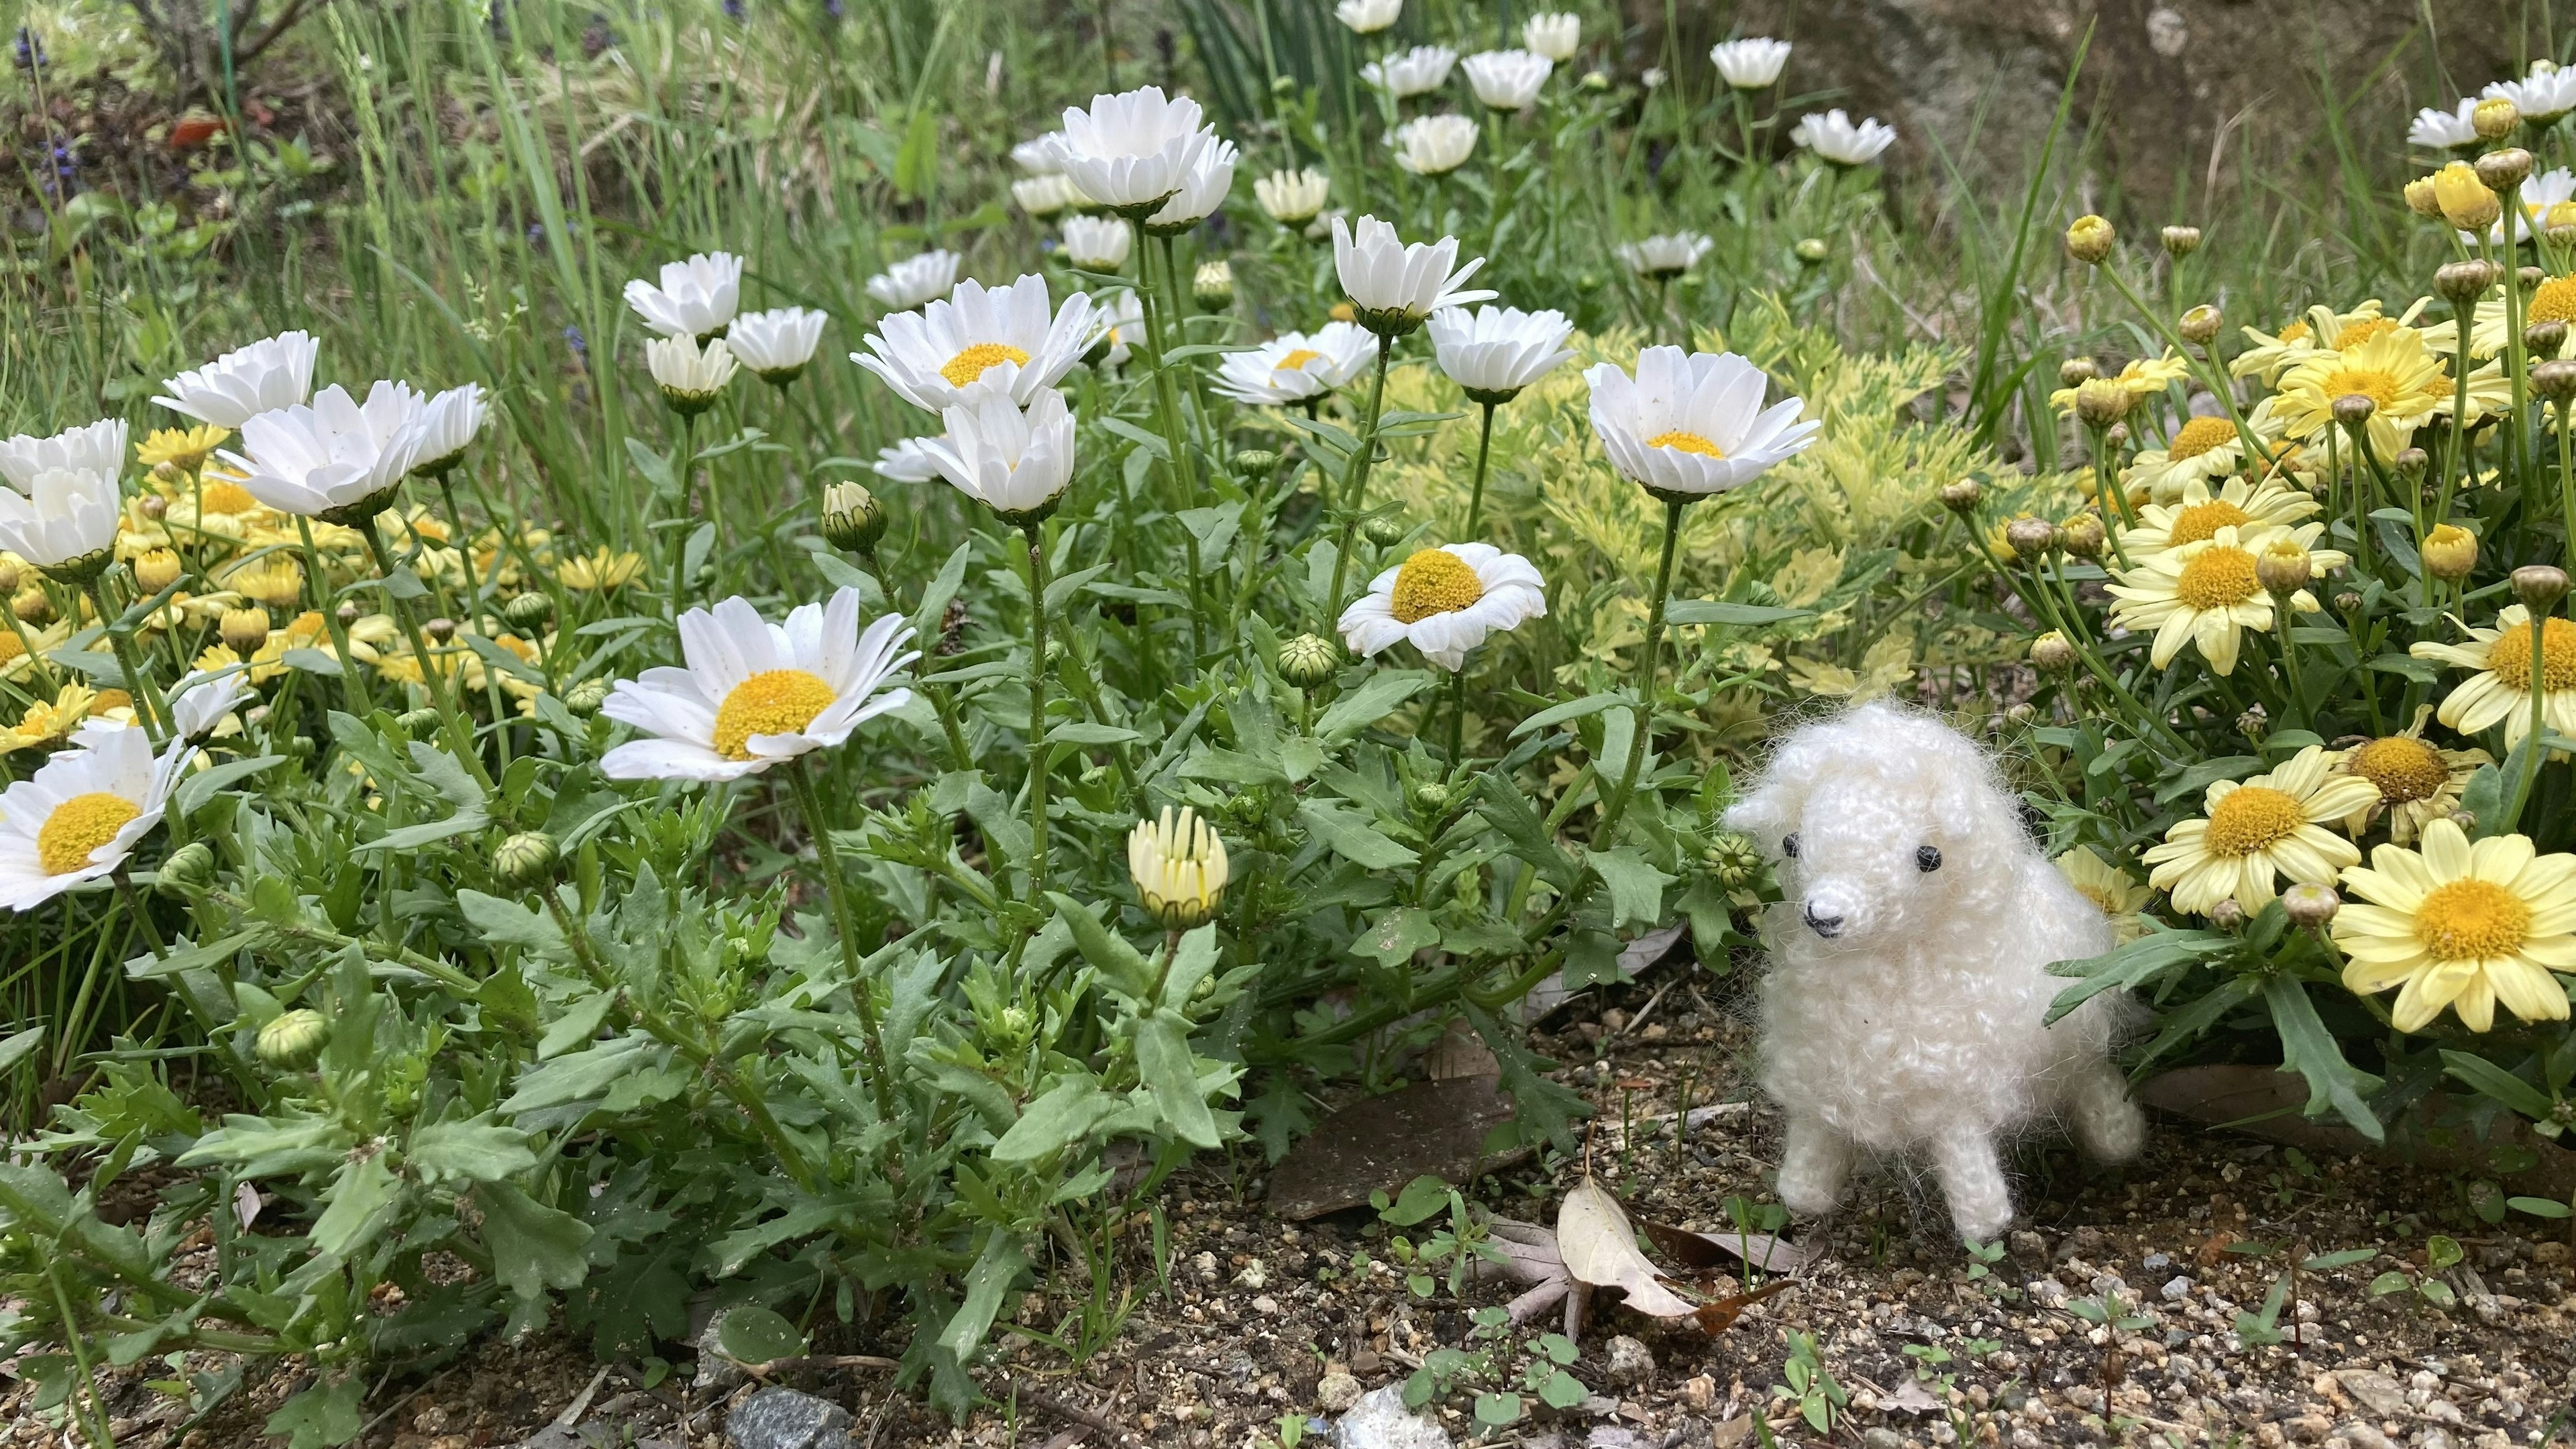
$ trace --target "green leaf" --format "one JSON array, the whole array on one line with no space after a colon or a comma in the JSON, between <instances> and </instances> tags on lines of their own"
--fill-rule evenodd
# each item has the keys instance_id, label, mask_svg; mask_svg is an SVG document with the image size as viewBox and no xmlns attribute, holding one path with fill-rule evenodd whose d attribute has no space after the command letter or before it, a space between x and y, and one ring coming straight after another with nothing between
<instances>
[{"instance_id":1,"label":"green leaf","mask_svg":"<svg viewBox=\"0 0 2576 1449\"><path fill-rule=\"evenodd\" d=\"M1525 1412L1520 1395L1507 1392L1484 1392L1477 1395L1473 1411L1476 1421L1489 1427L1499 1428L1518 1422Z\"/></svg>"},{"instance_id":2,"label":"green leaf","mask_svg":"<svg viewBox=\"0 0 2576 1449\"><path fill-rule=\"evenodd\" d=\"M578 999L547 1027L538 1045L537 1056L540 1061L549 1060L590 1042L595 1038L614 1006L616 998L613 993L602 991L588 994Z\"/></svg>"},{"instance_id":3,"label":"green leaf","mask_svg":"<svg viewBox=\"0 0 2576 1449\"><path fill-rule=\"evenodd\" d=\"M1562 1411L1573 1408L1588 1396L1589 1392L1585 1385L1561 1367L1552 1372L1539 1391L1541 1399L1552 1408Z\"/></svg>"},{"instance_id":4,"label":"green leaf","mask_svg":"<svg viewBox=\"0 0 2576 1449\"><path fill-rule=\"evenodd\" d=\"M2047 968L2051 975L2078 978L2078 983L2058 993L2044 1020L2051 1025L2097 994L2110 989L2136 989L2165 972L2225 952L2233 943L2233 938L2215 932L2174 930L2155 932L2119 946L2098 957L2054 962Z\"/></svg>"},{"instance_id":5,"label":"green leaf","mask_svg":"<svg viewBox=\"0 0 2576 1449\"><path fill-rule=\"evenodd\" d=\"M2441 1054L2447 1072L2483 1094L2536 1121L2548 1121L2555 1105L2547 1095L2484 1058L2472 1053L2444 1050Z\"/></svg>"},{"instance_id":6,"label":"green leaf","mask_svg":"<svg viewBox=\"0 0 2576 1449\"><path fill-rule=\"evenodd\" d=\"M326 1195L329 1204L310 1232L311 1241L319 1250L344 1259L351 1258L376 1234L399 1189L399 1181L388 1166L383 1153L371 1151L364 1156L343 1164Z\"/></svg>"},{"instance_id":7,"label":"green leaf","mask_svg":"<svg viewBox=\"0 0 2576 1449\"><path fill-rule=\"evenodd\" d=\"M1209 922L1184 933L1165 977L1160 1006L1183 1012L1200 985L1218 963L1215 923Z\"/></svg>"},{"instance_id":8,"label":"green leaf","mask_svg":"<svg viewBox=\"0 0 2576 1449\"><path fill-rule=\"evenodd\" d=\"M5 1076L33 1053L41 1043L46 1033L46 1025L39 1023L0 1040L0 1076Z\"/></svg>"},{"instance_id":9,"label":"green leaf","mask_svg":"<svg viewBox=\"0 0 2576 1449\"><path fill-rule=\"evenodd\" d=\"M525 1131L495 1123L487 1115L465 1120L434 1123L415 1129L405 1154L406 1163L426 1185L444 1179L485 1182L509 1177L533 1167L537 1160Z\"/></svg>"},{"instance_id":10,"label":"green leaf","mask_svg":"<svg viewBox=\"0 0 2576 1449\"><path fill-rule=\"evenodd\" d=\"M1379 1211L1380 1220L1395 1226L1410 1227L1448 1208L1451 1186L1437 1175L1425 1173L1409 1181L1394 1201Z\"/></svg>"},{"instance_id":11,"label":"green leaf","mask_svg":"<svg viewBox=\"0 0 2576 1449\"><path fill-rule=\"evenodd\" d=\"M1575 1117L1591 1115L1591 1106L1580 1094L1543 1075L1552 1064L1534 1056L1497 1018L1479 1006L1468 1004L1463 1008L1471 1025L1498 1060L1500 1088L1512 1097L1525 1140L1533 1127L1561 1151L1571 1153L1580 1145L1572 1126Z\"/></svg>"},{"instance_id":12,"label":"green leaf","mask_svg":"<svg viewBox=\"0 0 2576 1449\"><path fill-rule=\"evenodd\" d=\"M997 1162L1032 1163L1084 1141L1121 1103L1101 1092L1095 1082L1087 1077L1063 1080L1052 1090L1026 1104L1014 1125L994 1144L990 1154Z\"/></svg>"},{"instance_id":13,"label":"green leaf","mask_svg":"<svg viewBox=\"0 0 2576 1449\"><path fill-rule=\"evenodd\" d=\"M1651 865L1629 848L1588 854L1586 863L1610 891L1613 927L1631 923L1651 928L1661 925L1663 889L1676 879Z\"/></svg>"},{"instance_id":14,"label":"green leaf","mask_svg":"<svg viewBox=\"0 0 2576 1449\"><path fill-rule=\"evenodd\" d=\"M509 1182L486 1182L474 1189L473 1200L483 1210L483 1238L492 1258L494 1274L502 1286L523 1299L537 1299L548 1287L569 1290L580 1286L587 1274L586 1248L594 1230L569 1213L538 1203Z\"/></svg>"},{"instance_id":15,"label":"green leaf","mask_svg":"<svg viewBox=\"0 0 2576 1449\"><path fill-rule=\"evenodd\" d=\"M1372 675L1357 688L1335 700L1317 721L1313 731L1316 736L1337 745L1348 742L1436 682L1428 671L1383 670Z\"/></svg>"},{"instance_id":16,"label":"green leaf","mask_svg":"<svg viewBox=\"0 0 2576 1449\"><path fill-rule=\"evenodd\" d=\"M2473 833L2482 838L2488 828L2501 814L2505 797L2505 776L2495 765L2480 765L2462 788L2461 809L2472 816L2477 825Z\"/></svg>"},{"instance_id":17,"label":"green leaf","mask_svg":"<svg viewBox=\"0 0 2576 1449\"><path fill-rule=\"evenodd\" d=\"M1049 897L1085 959L1133 996L1141 997L1152 988L1154 973L1149 963L1134 947L1103 924L1092 905L1077 902L1060 893L1050 892Z\"/></svg>"},{"instance_id":18,"label":"green leaf","mask_svg":"<svg viewBox=\"0 0 2576 1449\"><path fill-rule=\"evenodd\" d=\"M1671 601L1666 606L1666 622L1673 625L1712 625L1746 627L1783 623L1813 617L1814 609L1779 606L1764 606L1726 601L1686 599Z\"/></svg>"},{"instance_id":19,"label":"green leaf","mask_svg":"<svg viewBox=\"0 0 2576 1449\"><path fill-rule=\"evenodd\" d=\"M1167 1008L1136 1017L1134 1042L1138 1071L1167 1127L1174 1135L1196 1147L1211 1149L1221 1145L1214 1117L1200 1091L1195 1062L1188 1043L1189 1022Z\"/></svg>"},{"instance_id":20,"label":"green leaf","mask_svg":"<svg viewBox=\"0 0 2576 1449\"><path fill-rule=\"evenodd\" d=\"M247 778L283 761L283 756L263 755L254 758L228 761L190 774L171 794L172 810L182 818L191 816L219 792L237 781Z\"/></svg>"},{"instance_id":21,"label":"green leaf","mask_svg":"<svg viewBox=\"0 0 2576 1449\"><path fill-rule=\"evenodd\" d=\"M306 1389L284 1403L268 1416L262 1427L264 1436L288 1438L286 1449L331 1449L357 1438L363 1430L362 1404L363 1382L354 1376Z\"/></svg>"},{"instance_id":22,"label":"green leaf","mask_svg":"<svg viewBox=\"0 0 2576 1449\"><path fill-rule=\"evenodd\" d=\"M807 1343L793 1322L770 1308L756 1304L743 1304L725 1311L717 1331L717 1348L722 1354L740 1364L764 1365L777 1360L803 1356Z\"/></svg>"},{"instance_id":23,"label":"green leaf","mask_svg":"<svg viewBox=\"0 0 2576 1449\"><path fill-rule=\"evenodd\" d=\"M1354 939L1349 949L1354 954L1373 958L1383 967L1394 969L1408 962L1418 951L1438 944L1441 938L1440 928L1429 912L1415 906L1400 906L1388 910Z\"/></svg>"},{"instance_id":24,"label":"green leaf","mask_svg":"<svg viewBox=\"0 0 2576 1449\"><path fill-rule=\"evenodd\" d=\"M2364 1094L2378 1090L2380 1079L2349 1065L2337 1041L2325 1027L2300 981L2286 975L2267 978L2263 992L2284 1051L2284 1069L2299 1071L2307 1080L2311 1093L2306 1115L2321 1116L2330 1105L2346 1122L2374 1142L2384 1141L2384 1128L2364 1100Z\"/></svg>"},{"instance_id":25,"label":"green leaf","mask_svg":"<svg viewBox=\"0 0 2576 1449\"><path fill-rule=\"evenodd\" d=\"M2523 1196L2514 1196L2505 1200L2508 1207L2528 1214L2546 1219L2564 1219L2570 1217L2572 1212L2576 1212L2569 1204L2547 1199Z\"/></svg>"},{"instance_id":26,"label":"green leaf","mask_svg":"<svg viewBox=\"0 0 2576 1449\"><path fill-rule=\"evenodd\" d=\"M937 178L939 155L938 139L941 108L921 103L914 108L908 122L890 179L897 190L907 199L917 199L927 195Z\"/></svg>"},{"instance_id":27,"label":"green leaf","mask_svg":"<svg viewBox=\"0 0 2576 1449\"><path fill-rule=\"evenodd\" d=\"M1479 812L1509 843L1512 855L1536 867L1542 878L1562 889L1570 886L1578 875L1573 859L1557 845L1539 813L1512 782L1507 771L1496 770L1483 773L1479 780Z\"/></svg>"},{"instance_id":28,"label":"green leaf","mask_svg":"<svg viewBox=\"0 0 2576 1449\"><path fill-rule=\"evenodd\" d=\"M1046 737L1049 744L1090 745L1109 745L1141 740L1142 736L1133 729L1084 721L1067 721L1049 730Z\"/></svg>"},{"instance_id":29,"label":"green leaf","mask_svg":"<svg viewBox=\"0 0 2576 1449\"><path fill-rule=\"evenodd\" d=\"M2303 1271L2320 1272L2368 1261L2378 1256L2379 1250L2375 1248L2355 1248L2309 1257L2301 1263Z\"/></svg>"},{"instance_id":30,"label":"green leaf","mask_svg":"<svg viewBox=\"0 0 2576 1449\"><path fill-rule=\"evenodd\" d=\"M991 1230L981 1253L967 1274L965 1299L940 1336L940 1345L963 1360L981 1344L1008 1293L1029 1265L1016 1233L997 1228Z\"/></svg>"},{"instance_id":31,"label":"green leaf","mask_svg":"<svg viewBox=\"0 0 2576 1449\"><path fill-rule=\"evenodd\" d=\"M1349 861L1370 870L1387 870L1418 863L1416 852L1382 834L1368 821L1328 800L1309 796L1298 803L1297 815L1315 839Z\"/></svg>"},{"instance_id":32,"label":"green leaf","mask_svg":"<svg viewBox=\"0 0 2576 1449\"><path fill-rule=\"evenodd\" d=\"M554 959L570 960L570 946L549 914L467 888L457 891L457 905L468 921L480 932L486 946L518 946Z\"/></svg>"},{"instance_id":33,"label":"green leaf","mask_svg":"<svg viewBox=\"0 0 2576 1449\"><path fill-rule=\"evenodd\" d=\"M1586 717L1606 709L1629 704L1628 696L1617 692L1602 692L1561 703L1527 717L1509 732L1509 738L1515 738L1574 719Z\"/></svg>"}]
</instances>

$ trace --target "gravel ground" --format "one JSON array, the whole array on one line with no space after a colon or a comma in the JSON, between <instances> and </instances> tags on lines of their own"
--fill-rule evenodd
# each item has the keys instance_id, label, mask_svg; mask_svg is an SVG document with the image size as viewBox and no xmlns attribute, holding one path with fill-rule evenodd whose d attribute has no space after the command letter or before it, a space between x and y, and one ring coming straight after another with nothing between
<instances>
[{"instance_id":1,"label":"gravel ground","mask_svg":"<svg viewBox=\"0 0 2576 1449\"><path fill-rule=\"evenodd\" d=\"M1213 1449L1278 1443L1284 1419L1314 1445L1361 1392L1451 1368L1431 1411L1456 1442L1557 1446L1849 1445L2296 1444L2471 1449L2576 1442L2576 1251L2531 1218L2490 1226L2465 1210L2464 1183L2366 1161L2321 1161L2246 1138L2159 1121L2146 1156L2121 1170L2092 1168L2061 1143L2027 1143L2015 1159L2024 1217L1989 1260L1956 1245L1936 1192L1898 1173L1880 1173L1835 1222L1789 1230L1815 1260L1717 1336L1599 1305L1566 1364L1555 1311L1517 1330L1491 1322L1521 1286L1500 1281L1417 1295L1389 1231L1365 1208L1293 1225L1266 1213L1258 1157L1209 1158L1165 1188L1171 1271L1158 1292L1141 1216L1128 1240L1137 1304L1108 1344L1074 1369L1051 1346L1014 1339L982 1376L990 1392L1019 1406L950 1425L864 1367L798 1371L792 1386L849 1408L856 1443L1069 1446L1089 1415L1136 1444ZM1567 1012L1542 1045L1601 1110L1592 1167L1636 1217L1715 1231L1766 1205L1779 1118L1749 1090L1749 1032L1709 979L1683 966ZM368 1401L374 1449L633 1444L642 1449L721 1449L726 1411L758 1386L699 1392L684 1369L648 1391L633 1365L600 1370L577 1345L543 1334L518 1346L489 1341L425 1382L396 1375ZM300 1384L288 1364L184 1436L136 1371L113 1390L119 1445L249 1446L265 1414ZM1549 1155L1484 1180L1476 1196L1499 1214L1548 1224L1584 1166ZM0 1444L62 1443L62 1428L24 1407L25 1386L0 1380ZM1025 1297L1017 1320L1055 1334L1077 1306L1070 1288ZM2243 1343L2237 1328L2279 1286L2278 1343ZM1524 1417L1498 1430L1477 1423L1478 1393L1518 1392ZM1677 1142L1668 1119L1686 1089L1693 1106L1740 1101ZM2440 1235L2460 1245L2459 1263L2428 1269L2426 1245ZM863 1333L836 1351L881 1354L897 1346ZM2284 1282L2295 1261L2355 1258ZM1446 1215L1395 1232L1422 1245ZM2371 1285L2394 1272L2407 1286L2375 1297ZM546 1428L578 1402L578 1424Z\"/></svg>"}]
</instances>

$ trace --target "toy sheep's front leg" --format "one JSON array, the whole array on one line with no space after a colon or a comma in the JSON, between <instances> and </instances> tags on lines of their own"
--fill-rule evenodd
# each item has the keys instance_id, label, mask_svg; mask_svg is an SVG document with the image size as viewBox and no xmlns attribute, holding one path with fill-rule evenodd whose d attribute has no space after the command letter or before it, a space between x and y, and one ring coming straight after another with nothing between
<instances>
[{"instance_id":1,"label":"toy sheep's front leg","mask_svg":"<svg viewBox=\"0 0 2576 1449\"><path fill-rule=\"evenodd\" d=\"M1951 1209L1956 1230L1964 1237L1980 1243L1990 1242L2003 1232L2014 1214L2010 1194L1993 1141L1986 1134L1962 1131L1936 1140L1931 1145L1934 1170Z\"/></svg>"},{"instance_id":2,"label":"toy sheep's front leg","mask_svg":"<svg viewBox=\"0 0 2576 1449\"><path fill-rule=\"evenodd\" d=\"M2099 1161L2117 1163L2134 1158L2144 1145L2146 1125L2142 1112L2128 1094L2125 1078L2111 1062L2102 1059L2086 1067L2068 1092L2067 1108L2074 1134L2085 1150Z\"/></svg>"},{"instance_id":3,"label":"toy sheep's front leg","mask_svg":"<svg viewBox=\"0 0 2576 1449\"><path fill-rule=\"evenodd\" d=\"M1781 1201L1795 1213L1812 1216L1828 1213L1838 1206L1856 1158L1856 1150L1850 1138L1817 1118L1793 1115L1788 1119L1785 1151L1777 1182Z\"/></svg>"}]
</instances>

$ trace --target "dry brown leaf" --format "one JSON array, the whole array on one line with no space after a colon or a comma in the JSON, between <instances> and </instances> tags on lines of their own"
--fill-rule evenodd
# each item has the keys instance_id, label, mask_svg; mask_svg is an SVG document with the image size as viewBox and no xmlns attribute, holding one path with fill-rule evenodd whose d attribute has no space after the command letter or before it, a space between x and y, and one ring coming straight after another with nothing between
<instances>
[{"instance_id":1,"label":"dry brown leaf","mask_svg":"<svg viewBox=\"0 0 2576 1449\"><path fill-rule=\"evenodd\" d=\"M1695 1308L1693 1315L1703 1332L1715 1337L1731 1328L1744 1311L1753 1305L1793 1285L1795 1280L1783 1278L1747 1293L1733 1295Z\"/></svg>"},{"instance_id":2,"label":"dry brown leaf","mask_svg":"<svg viewBox=\"0 0 2576 1449\"><path fill-rule=\"evenodd\" d=\"M1777 1237L1758 1233L1704 1233L1648 1220L1641 1225L1650 1242L1667 1257L1689 1268L1732 1272L1739 1259L1762 1271L1787 1273L1799 1270L1810 1259L1807 1250Z\"/></svg>"},{"instance_id":3,"label":"dry brown leaf","mask_svg":"<svg viewBox=\"0 0 2576 1449\"><path fill-rule=\"evenodd\" d=\"M1672 1319L1693 1316L1696 1307L1666 1288L1652 1263L1639 1251L1631 1222L1620 1203L1588 1175L1566 1194L1557 1225L1557 1249L1572 1278L1593 1288L1617 1288L1624 1293L1628 1307L1653 1318Z\"/></svg>"}]
</instances>

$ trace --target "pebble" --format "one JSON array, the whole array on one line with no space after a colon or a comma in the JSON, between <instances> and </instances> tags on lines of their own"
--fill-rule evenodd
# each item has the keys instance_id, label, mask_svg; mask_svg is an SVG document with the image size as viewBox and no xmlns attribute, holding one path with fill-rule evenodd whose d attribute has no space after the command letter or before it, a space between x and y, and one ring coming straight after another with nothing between
<instances>
[{"instance_id":1,"label":"pebble","mask_svg":"<svg viewBox=\"0 0 2576 1449\"><path fill-rule=\"evenodd\" d=\"M1336 1370L1324 1375L1317 1384L1316 1399L1319 1408L1329 1415L1347 1413L1360 1399L1364 1391L1359 1381L1348 1372Z\"/></svg>"},{"instance_id":2,"label":"pebble","mask_svg":"<svg viewBox=\"0 0 2576 1449\"><path fill-rule=\"evenodd\" d=\"M2332 1432L2332 1441L2350 1446L2350 1449L2398 1449L2396 1443L2378 1429L2360 1420L2351 1420L2340 1425Z\"/></svg>"},{"instance_id":3,"label":"pebble","mask_svg":"<svg viewBox=\"0 0 2576 1449\"><path fill-rule=\"evenodd\" d=\"M2055 1277L2043 1277L2027 1283L2026 1290L2031 1298L2041 1306L2052 1310L2062 1308L2071 1295L2069 1289Z\"/></svg>"},{"instance_id":4,"label":"pebble","mask_svg":"<svg viewBox=\"0 0 2576 1449\"><path fill-rule=\"evenodd\" d=\"M1391 1384L1363 1395L1335 1426L1336 1449L1451 1449L1452 1439L1434 1417L1405 1408L1401 1386Z\"/></svg>"},{"instance_id":5,"label":"pebble","mask_svg":"<svg viewBox=\"0 0 2576 1449\"><path fill-rule=\"evenodd\" d=\"M2142 1260L2142 1269L2147 1272L2156 1272L2172 1266L2172 1260L2168 1255L2160 1251L2155 1251L2147 1254Z\"/></svg>"},{"instance_id":6,"label":"pebble","mask_svg":"<svg viewBox=\"0 0 2576 1449\"><path fill-rule=\"evenodd\" d=\"M1902 1436L1895 1431L1884 1426L1874 1426L1863 1432L1862 1443L1865 1449L1902 1449L1904 1442Z\"/></svg>"},{"instance_id":7,"label":"pebble","mask_svg":"<svg viewBox=\"0 0 2576 1449\"><path fill-rule=\"evenodd\" d=\"M2391 1376L2374 1371L2347 1369L2338 1372L2334 1377L2342 1390L2374 1414L2384 1418L2406 1415L2410 1408L2404 1388Z\"/></svg>"},{"instance_id":8,"label":"pebble","mask_svg":"<svg viewBox=\"0 0 2576 1449\"><path fill-rule=\"evenodd\" d=\"M726 1437L731 1449L852 1449L853 1415L830 1401L782 1387L761 1390L733 1409L726 1420Z\"/></svg>"},{"instance_id":9,"label":"pebble","mask_svg":"<svg viewBox=\"0 0 2576 1449\"><path fill-rule=\"evenodd\" d=\"M697 1358L694 1386L699 1395L720 1398L746 1382L749 1375L719 1350L719 1334L726 1312L718 1312L711 1317L694 1342Z\"/></svg>"},{"instance_id":10,"label":"pebble","mask_svg":"<svg viewBox=\"0 0 2576 1449\"><path fill-rule=\"evenodd\" d=\"M1621 1426L1601 1425L1590 1429L1585 1441L1585 1449L1645 1449L1644 1443L1634 1431Z\"/></svg>"},{"instance_id":11,"label":"pebble","mask_svg":"<svg viewBox=\"0 0 2576 1449\"><path fill-rule=\"evenodd\" d=\"M1682 1382L1677 1391L1678 1402L1687 1410L1694 1413L1707 1413L1715 1406L1717 1389L1713 1376L1703 1373Z\"/></svg>"},{"instance_id":12,"label":"pebble","mask_svg":"<svg viewBox=\"0 0 2576 1449\"><path fill-rule=\"evenodd\" d=\"M2189 1298L2192 1288L2192 1280L2186 1275L2178 1274L2162 1285L2161 1294L2166 1299L2179 1302Z\"/></svg>"},{"instance_id":13,"label":"pebble","mask_svg":"<svg viewBox=\"0 0 2576 1449\"><path fill-rule=\"evenodd\" d=\"M1611 1338L1606 1347L1607 1376L1612 1382L1627 1385L1644 1384L1652 1379L1656 1363L1651 1352L1642 1341L1630 1336L1622 1335Z\"/></svg>"}]
</instances>

